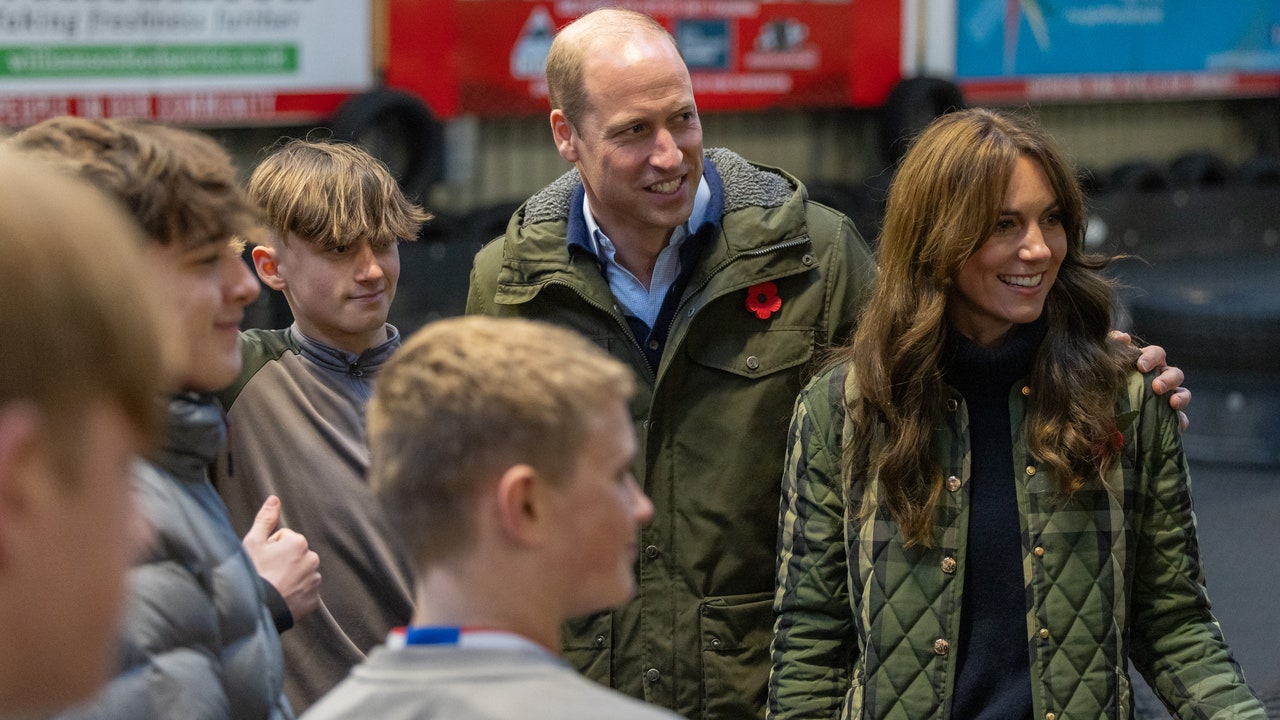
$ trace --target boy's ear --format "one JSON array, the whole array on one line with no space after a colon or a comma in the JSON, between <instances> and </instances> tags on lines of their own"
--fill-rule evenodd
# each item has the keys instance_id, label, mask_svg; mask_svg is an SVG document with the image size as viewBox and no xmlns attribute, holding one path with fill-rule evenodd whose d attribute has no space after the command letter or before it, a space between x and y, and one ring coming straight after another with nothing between
<instances>
[{"instance_id":1,"label":"boy's ear","mask_svg":"<svg viewBox=\"0 0 1280 720\"><path fill-rule=\"evenodd\" d=\"M51 478L39 473L41 462L38 414L33 407L19 403L0 408L0 571L9 564L16 546L23 546L25 530L29 525L34 505L38 505L37 497L43 495L37 483L50 483Z\"/></svg>"},{"instance_id":2,"label":"boy's ear","mask_svg":"<svg viewBox=\"0 0 1280 720\"><path fill-rule=\"evenodd\" d=\"M534 468L526 464L517 464L504 471L497 483L495 502L499 526L510 541L525 545L537 544L543 532L543 526L548 520L548 512L542 495L546 492L545 481Z\"/></svg>"},{"instance_id":3,"label":"boy's ear","mask_svg":"<svg viewBox=\"0 0 1280 720\"><path fill-rule=\"evenodd\" d=\"M251 249L251 255L257 274L263 283L273 290L282 291L287 285L285 278L280 272L278 255L276 249L265 245L257 245Z\"/></svg>"}]
</instances>

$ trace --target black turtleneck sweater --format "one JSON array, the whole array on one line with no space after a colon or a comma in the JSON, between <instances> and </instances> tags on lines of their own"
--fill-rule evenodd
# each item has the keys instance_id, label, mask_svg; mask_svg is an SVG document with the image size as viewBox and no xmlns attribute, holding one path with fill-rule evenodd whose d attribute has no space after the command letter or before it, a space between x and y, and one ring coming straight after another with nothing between
<instances>
[{"instance_id":1,"label":"black turtleneck sweater","mask_svg":"<svg viewBox=\"0 0 1280 720\"><path fill-rule=\"evenodd\" d=\"M951 717L973 720L1004 720L1030 718L1032 711L1021 532L1009 407L1011 387L1027 374L1045 331L1042 322L1015 327L1001 348L982 348L950 328L943 363L945 381L964 396L969 422L971 466L968 526L957 667Z\"/></svg>"}]
</instances>

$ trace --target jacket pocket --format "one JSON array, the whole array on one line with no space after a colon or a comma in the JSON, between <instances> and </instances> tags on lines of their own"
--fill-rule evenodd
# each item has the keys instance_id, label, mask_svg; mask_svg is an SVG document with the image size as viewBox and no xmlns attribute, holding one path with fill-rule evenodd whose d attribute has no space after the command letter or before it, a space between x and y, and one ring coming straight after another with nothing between
<instances>
[{"instance_id":1,"label":"jacket pocket","mask_svg":"<svg viewBox=\"0 0 1280 720\"><path fill-rule=\"evenodd\" d=\"M762 377L807 363L813 357L815 332L812 328L774 328L744 333L735 333L730 330L690 333L687 342L690 357L700 365L728 372L746 378Z\"/></svg>"},{"instance_id":2,"label":"jacket pocket","mask_svg":"<svg viewBox=\"0 0 1280 720\"><path fill-rule=\"evenodd\" d=\"M701 605L700 630L703 693L701 717L718 719L763 717L766 699L769 668L769 649L774 619L771 592L707 598Z\"/></svg>"}]
</instances>

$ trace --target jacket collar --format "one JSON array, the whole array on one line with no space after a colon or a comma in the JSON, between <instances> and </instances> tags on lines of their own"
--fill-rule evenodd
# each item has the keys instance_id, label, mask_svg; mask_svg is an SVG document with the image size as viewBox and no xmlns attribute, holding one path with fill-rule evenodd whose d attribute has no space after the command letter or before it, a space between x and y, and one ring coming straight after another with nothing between
<instances>
[{"instance_id":1,"label":"jacket collar","mask_svg":"<svg viewBox=\"0 0 1280 720\"><path fill-rule=\"evenodd\" d=\"M226 439L226 430L221 407L207 394L183 393L170 397L168 404L165 437L155 464L182 481L197 482L204 480L207 466L214 462Z\"/></svg>"},{"instance_id":2,"label":"jacket collar","mask_svg":"<svg viewBox=\"0 0 1280 720\"><path fill-rule=\"evenodd\" d=\"M289 343L297 346L306 358L323 368L345 374L357 368L365 373L376 372L398 347L401 341L400 335L397 328L389 323L385 324L386 340L358 354L332 347L307 337L294 322L286 331Z\"/></svg>"},{"instance_id":3,"label":"jacket collar","mask_svg":"<svg viewBox=\"0 0 1280 720\"><path fill-rule=\"evenodd\" d=\"M598 248L598 244L591 236L592 223L585 212L585 185L579 182L570 202L567 224L567 243L570 253L583 252L593 257L603 271L605 263ZM704 170L700 185L704 183L709 191L709 198L701 208L702 212L698 213L698 204L695 203L696 222L687 222L687 231L689 236L696 235L708 225L714 226L706 232L713 232L719 227L723 211L723 184L713 163L708 162L704 164Z\"/></svg>"},{"instance_id":4,"label":"jacket collar","mask_svg":"<svg viewBox=\"0 0 1280 720\"><path fill-rule=\"evenodd\" d=\"M717 183L706 219L717 229L690 280L690 287L702 287L725 265L745 256L766 255L772 246L803 240L807 235L804 204L805 193L798 180L783 171L751 163L726 148L708 149L705 174ZM521 303L533 298L548 281L565 278L567 273L576 277L575 286L586 282L586 291L604 302L612 302L606 284L600 274L573 270L579 262L595 266L594 255L569 254L569 233L587 232L581 213L582 184L577 169L572 169L533 196L518 210L514 229L509 229L503 247L503 260L498 282L497 301L504 304ZM757 263L734 274L732 290L807 269L799 261L776 263L762 256ZM738 224L728 222L738 211L753 213Z\"/></svg>"}]
</instances>

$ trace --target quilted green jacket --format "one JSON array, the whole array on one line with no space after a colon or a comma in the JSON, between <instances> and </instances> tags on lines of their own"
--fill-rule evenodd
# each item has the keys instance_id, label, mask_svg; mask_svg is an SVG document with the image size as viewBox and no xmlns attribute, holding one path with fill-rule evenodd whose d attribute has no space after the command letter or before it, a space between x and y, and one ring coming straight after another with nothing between
<instances>
[{"instance_id":1,"label":"quilted green jacket","mask_svg":"<svg viewBox=\"0 0 1280 720\"><path fill-rule=\"evenodd\" d=\"M752 164L724 149L711 149L706 158L719 176L712 193L722 192L718 228L695 265L657 367L649 366L593 257L566 249L570 207L581 203L581 183L573 170L530 199L514 216L504 238L485 247L475 260L467 312L543 319L579 331L635 370L638 389L631 408L640 444L636 475L655 505L654 519L641 535L636 597L617 611L573 624L564 639L564 657L589 677L692 718L735 720L762 716L768 678L779 489L790 411L821 349L846 337L869 289L875 268L868 250L847 217L806 199L804 188L789 174ZM773 281L782 306L763 320L746 307L749 286Z\"/></svg>"},{"instance_id":2,"label":"quilted green jacket","mask_svg":"<svg viewBox=\"0 0 1280 720\"><path fill-rule=\"evenodd\" d=\"M1107 478L1108 489L1081 490L1067 503L1056 502L1052 472L1028 459L1020 427L1033 388L1014 387L1009 400L1017 481L1027 605L1026 628L1035 719L1063 720L1131 717L1129 658L1178 718L1265 718L1264 710L1247 686L1213 616L1203 582L1187 470L1173 410L1150 390L1150 378L1134 373L1115 408L1124 443L1121 460ZM857 478L851 487L841 468L841 448L847 431L844 398L858 391L845 366L820 375L802 394L795 407L784 478L769 715L775 718L948 718L957 660L959 619L965 571L969 468L966 409L960 394L953 393L935 430L940 463L948 479L938 505L933 547L904 547L897 526L879 504L876 479ZM869 521L858 523L846 509L846 497L869 505Z\"/></svg>"}]
</instances>

